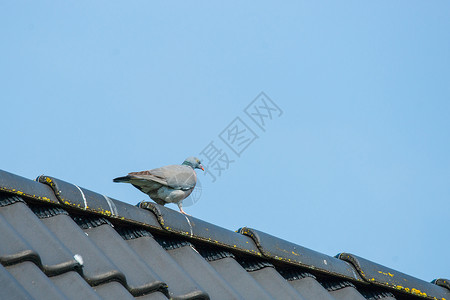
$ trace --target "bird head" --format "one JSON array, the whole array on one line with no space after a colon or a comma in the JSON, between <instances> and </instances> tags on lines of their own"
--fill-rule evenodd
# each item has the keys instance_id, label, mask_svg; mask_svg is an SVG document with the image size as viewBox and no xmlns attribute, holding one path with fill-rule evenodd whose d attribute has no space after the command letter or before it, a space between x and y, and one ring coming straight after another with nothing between
<instances>
[{"instance_id":1,"label":"bird head","mask_svg":"<svg viewBox=\"0 0 450 300\"><path fill-rule=\"evenodd\" d=\"M201 163L199 159L195 157L189 157L181 164L190 166L194 169L202 169L200 170L204 171L204 168Z\"/></svg>"}]
</instances>

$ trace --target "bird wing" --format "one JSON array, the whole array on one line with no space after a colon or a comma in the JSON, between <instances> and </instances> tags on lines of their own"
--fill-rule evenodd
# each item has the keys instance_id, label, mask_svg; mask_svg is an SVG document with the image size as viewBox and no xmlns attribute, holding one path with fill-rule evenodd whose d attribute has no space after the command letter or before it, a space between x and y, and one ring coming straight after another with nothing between
<instances>
[{"instance_id":1,"label":"bird wing","mask_svg":"<svg viewBox=\"0 0 450 300\"><path fill-rule=\"evenodd\" d=\"M195 172L191 167L183 165L171 165L159 168L145 171L128 173L129 178L130 177L133 184L139 184L141 187L144 181L152 181L171 188L179 190L189 190L195 187L196 181L196 176Z\"/></svg>"},{"instance_id":2,"label":"bird wing","mask_svg":"<svg viewBox=\"0 0 450 300\"><path fill-rule=\"evenodd\" d=\"M164 177L150 173L155 170L146 170L148 171L132 172L127 175L130 179L130 181L153 181L160 184L161 185L167 185L167 182Z\"/></svg>"}]
</instances>

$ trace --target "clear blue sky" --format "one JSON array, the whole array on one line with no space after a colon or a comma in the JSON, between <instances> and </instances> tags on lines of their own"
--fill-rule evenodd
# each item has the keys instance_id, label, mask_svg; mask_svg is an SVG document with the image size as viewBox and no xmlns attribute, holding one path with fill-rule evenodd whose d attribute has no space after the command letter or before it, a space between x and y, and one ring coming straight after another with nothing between
<instances>
[{"instance_id":1,"label":"clear blue sky","mask_svg":"<svg viewBox=\"0 0 450 300\"><path fill-rule=\"evenodd\" d=\"M132 204L148 198L130 185L112 183L112 178L136 171L182 162L187 156L199 154L211 141L234 161L214 182L200 173L202 193L198 202L185 210L194 216L232 230L249 226L329 255L349 252L428 281L438 277L450 278L449 248L450 172L450 7L449 1L318 1L209 3L130 1L126 2L98 1L0 1L0 87L2 142L0 149L1 169L29 178L42 174L53 176ZM259 136L238 156L218 137L237 116ZM262 90L283 110L282 116L274 115L263 131L243 111Z\"/></svg>"}]
</instances>

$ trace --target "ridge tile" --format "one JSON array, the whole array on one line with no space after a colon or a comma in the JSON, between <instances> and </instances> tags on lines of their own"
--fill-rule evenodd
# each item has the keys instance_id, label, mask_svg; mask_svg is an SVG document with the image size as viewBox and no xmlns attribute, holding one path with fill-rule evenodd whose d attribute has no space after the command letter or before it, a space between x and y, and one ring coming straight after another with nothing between
<instances>
[{"instance_id":1,"label":"ridge tile","mask_svg":"<svg viewBox=\"0 0 450 300\"><path fill-rule=\"evenodd\" d=\"M349 279L356 281L363 281L359 274L355 271L351 264L342 261L334 257L329 256L292 243L273 236L255 229L245 227L240 229L239 228L239 233L251 237L261 252L265 257L297 265L308 269Z\"/></svg>"},{"instance_id":2,"label":"ridge tile","mask_svg":"<svg viewBox=\"0 0 450 300\"><path fill-rule=\"evenodd\" d=\"M362 278L368 282L382 286L385 286L408 294L430 299L439 299L441 300L450 299L450 291L438 285L426 282L411 276L386 267L363 258L349 253L340 253L338 256L339 259L346 261L352 264L360 274Z\"/></svg>"}]
</instances>

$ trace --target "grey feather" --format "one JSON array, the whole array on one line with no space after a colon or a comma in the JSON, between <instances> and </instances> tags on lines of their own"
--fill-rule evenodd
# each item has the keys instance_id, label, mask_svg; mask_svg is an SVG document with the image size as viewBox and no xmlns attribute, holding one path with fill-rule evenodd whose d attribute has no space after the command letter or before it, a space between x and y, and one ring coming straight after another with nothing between
<instances>
[{"instance_id":1,"label":"grey feather","mask_svg":"<svg viewBox=\"0 0 450 300\"><path fill-rule=\"evenodd\" d=\"M196 184L197 178L194 169L198 168L204 170L203 167L198 159L194 157L189 157L184 161L182 165L171 165L146 171L136 172L132 172L125 176L113 179L114 182L122 182L131 184L147 195L156 202L163 205L167 203L176 203L179 207L181 212L184 213L182 209L182 201L191 194Z\"/></svg>"}]
</instances>

